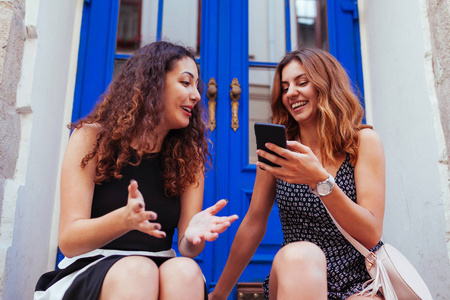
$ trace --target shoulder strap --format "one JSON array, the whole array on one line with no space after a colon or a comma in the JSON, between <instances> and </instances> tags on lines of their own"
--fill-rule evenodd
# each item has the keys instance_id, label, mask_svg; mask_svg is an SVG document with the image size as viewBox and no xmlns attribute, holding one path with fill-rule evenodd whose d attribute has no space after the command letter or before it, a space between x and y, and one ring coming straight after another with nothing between
<instances>
[{"instance_id":1,"label":"shoulder strap","mask_svg":"<svg viewBox=\"0 0 450 300\"><path fill-rule=\"evenodd\" d=\"M349 242L370 262L369 258L371 255L374 260L374 264L376 271L374 274L370 274L372 278L365 283L364 282L363 290L357 295L368 295L373 297L381 287L386 300L398 300L397 296L387 271L383 264L377 257L349 234L340 226L331 214L326 206L322 203L326 210L338 229Z\"/></svg>"},{"instance_id":2,"label":"shoulder strap","mask_svg":"<svg viewBox=\"0 0 450 300\"><path fill-rule=\"evenodd\" d=\"M322 203L329 215L331 219L332 219L336 226L345 238L365 257L368 257L371 253L370 251L359 242L355 239L340 226L329 211L325 204L322 201Z\"/></svg>"}]
</instances>

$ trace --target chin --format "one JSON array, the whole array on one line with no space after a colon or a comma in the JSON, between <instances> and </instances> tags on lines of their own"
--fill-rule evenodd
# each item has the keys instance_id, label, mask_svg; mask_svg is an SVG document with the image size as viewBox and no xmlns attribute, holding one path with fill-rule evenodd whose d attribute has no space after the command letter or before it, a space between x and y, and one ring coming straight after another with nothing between
<instances>
[{"instance_id":1,"label":"chin","mask_svg":"<svg viewBox=\"0 0 450 300\"><path fill-rule=\"evenodd\" d=\"M189 126L190 122L188 121L189 122L184 122L180 123L178 127L177 128L177 129L181 129L185 128Z\"/></svg>"}]
</instances>

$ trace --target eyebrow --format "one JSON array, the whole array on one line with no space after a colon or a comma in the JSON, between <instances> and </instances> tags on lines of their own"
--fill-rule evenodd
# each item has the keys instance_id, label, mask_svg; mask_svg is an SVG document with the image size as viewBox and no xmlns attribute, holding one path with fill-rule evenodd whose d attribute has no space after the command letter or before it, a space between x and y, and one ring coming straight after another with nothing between
<instances>
[{"instance_id":1,"label":"eyebrow","mask_svg":"<svg viewBox=\"0 0 450 300\"><path fill-rule=\"evenodd\" d=\"M301 73L303 74L300 74L294 78L294 82L295 81L304 76L306 76L306 73ZM286 84L289 82L285 81L281 81L281 84Z\"/></svg>"},{"instance_id":2,"label":"eyebrow","mask_svg":"<svg viewBox=\"0 0 450 300\"><path fill-rule=\"evenodd\" d=\"M194 76L191 72L187 71L185 71L180 74L187 74L188 75L192 78L194 78Z\"/></svg>"},{"instance_id":3,"label":"eyebrow","mask_svg":"<svg viewBox=\"0 0 450 300\"><path fill-rule=\"evenodd\" d=\"M181 75L186 74L189 76L193 79L196 77L192 74L192 73L188 71L185 71L181 73ZM196 83L200 82L199 78L198 80L197 78Z\"/></svg>"}]
</instances>

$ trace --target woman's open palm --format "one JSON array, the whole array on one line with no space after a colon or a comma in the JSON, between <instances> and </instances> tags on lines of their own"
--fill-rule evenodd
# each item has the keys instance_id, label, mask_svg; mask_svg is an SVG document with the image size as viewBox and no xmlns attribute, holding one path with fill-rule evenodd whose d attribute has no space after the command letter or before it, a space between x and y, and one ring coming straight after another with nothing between
<instances>
[{"instance_id":1,"label":"woman's open palm","mask_svg":"<svg viewBox=\"0 0 450 300\"><path fill-rule=\"evenodd\" d=\"M162 238L166 236L166 232L160 231L161 227L159 223L150 222L150 220L157 220L157 214L152 211L145 211L145 203L142 195L139 190L137 181L132 180L128 187L128 202L126 207L127 211L127 221L128 225L131 229L138 230L158 238Z\"/></svg>"},{"instance_id":2,"label":"woman's open palm","mask_svg":"<svg viewBox=\"0 0 450 300\"><path fill-rule=\"evenodd\" d=\"M220 217L215 215L226 206L227 200L221 199L214 205L196 214L191 220L188 227L185 232L185 237L187 240L197 246L203 240L209 241L213 241L217 239L220 233L224 232L231 224L233 222L238 219L238 215L226 216Z\"/></svg>"}]
</instances>

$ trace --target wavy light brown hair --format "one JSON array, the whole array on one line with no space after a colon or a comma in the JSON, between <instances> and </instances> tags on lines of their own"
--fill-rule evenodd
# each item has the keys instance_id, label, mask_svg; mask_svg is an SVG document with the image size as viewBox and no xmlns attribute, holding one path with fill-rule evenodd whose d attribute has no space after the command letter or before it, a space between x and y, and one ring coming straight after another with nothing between
<instances>
[{"instance_id":1,"label":"wavy light brown hair","mask_svg":"<svg viewBox=\"0 0 450 300\"><path fill-rule=\"evenodd\" d=\"M344 152L348 153L353 164L355 164L358 156L358 131L362 128L371 126L361 125L364 111L350 84L348 75L337 59L327 52L316 48L302 48L286 54L277 67L274 78L272 93L272 119L273 123L286 125L287 139L292 140L300 137L301 128L282 103L282 96L281 77L284 67L295 60L302 64L309 80L318 91L318 122L317 130L319 138L319 149L322 156L322 163L332 162L336 163L335 158L336 154Z\"/></svg>"},{"instance_id":2,"label":"wavy light brown hair","mask_svg":"<svg viewBox=\"0 0 450 300\"><path fill-rule=\"evenodd\" d=\"M175 68L178 61L185 58L195 59L192 51L184 47L161 41L152 43L139 49L127 61L113 80L108 89L101 97L99 102L91 113L87 117L69 125L68 128L79 128L86 124L98 124L100 128L94 149L82 159L81 166L85 167L88 162L97 155L99 159L96 168L96 176L94 180L96 184L115 178L121 178L121 168L127 164L138 165L141 161L144 154L153 152L156 143L151 142L157 140L156 128L162 121L162 114L165 108L163 92L167 73ZM164 190L168 197L179 195L188 187L198 183L196 175L200 171L205 172L206 164L210 165L210 156L208 149L204 118L203 106L201 101L193 108L188 127L169 131L163 142L161 153L162 157ZM201 95L203 90L203 83L199 81L198 88ZM137 151L132 150L131 142ZM137 152L137 161L133 156Z\"/></svg>"}]
</instances>

